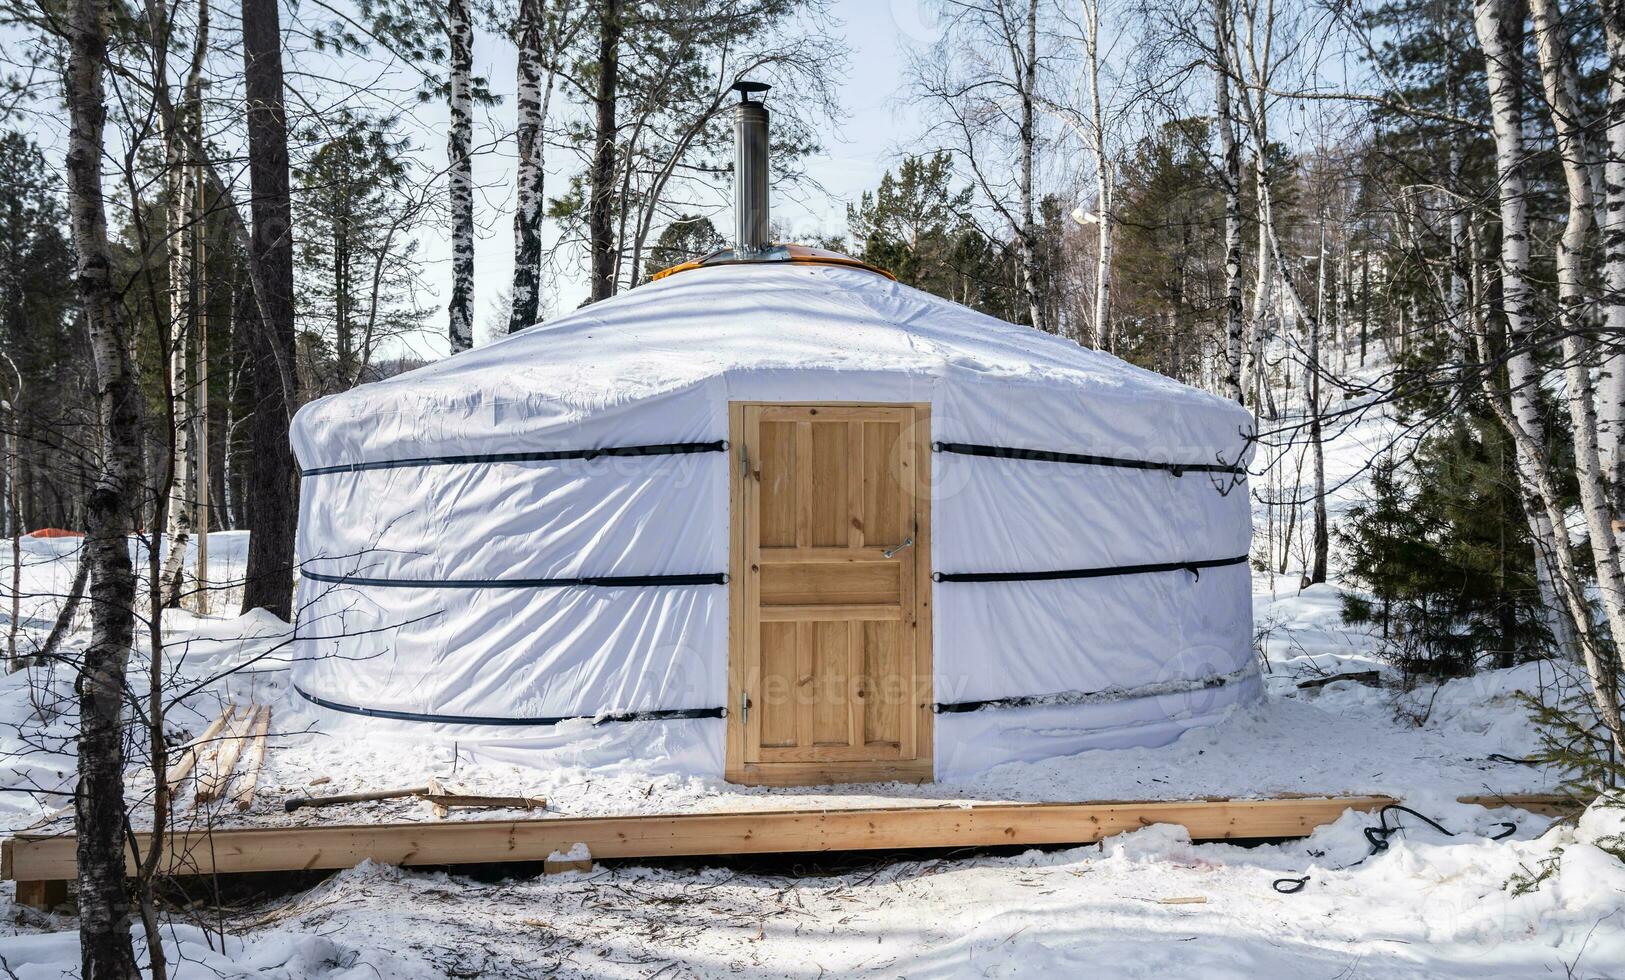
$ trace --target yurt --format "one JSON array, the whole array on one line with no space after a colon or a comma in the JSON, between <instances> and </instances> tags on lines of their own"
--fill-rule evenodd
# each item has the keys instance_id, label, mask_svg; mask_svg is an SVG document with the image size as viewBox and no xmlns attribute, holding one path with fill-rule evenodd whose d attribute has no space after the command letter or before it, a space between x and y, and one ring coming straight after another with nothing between
<instances>
[{"instance_id":1,"label":"yurt","mask_svg":"<svg viewBox=\"0 0 1625 980\"><path fill-rule=\"evenodd\" d=\"M1258 695L1250 610L1249 413L1238 405L1061 338L976 313L837 254L767 243L766 109L747 95L738 107L738 245L605 301L414 371L307 404L291 429L301 472L296 697L328 724L499 749L539 765L626 765L768 785L966 778L1001 763L1042 760L1092 748L1163 744Z\"/></svg>"}]
</instances>

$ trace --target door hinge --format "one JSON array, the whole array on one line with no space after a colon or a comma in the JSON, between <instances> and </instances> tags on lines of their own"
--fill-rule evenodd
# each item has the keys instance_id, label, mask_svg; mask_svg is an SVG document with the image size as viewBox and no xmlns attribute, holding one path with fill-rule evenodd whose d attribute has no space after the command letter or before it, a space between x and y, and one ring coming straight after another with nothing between
<instances>
[{"instance_id":1,"label":"door hinge","mask_svg":"<svg viewBox=\"0 0 1625 980\"><path fill-rule=\"evenodd\" d=\"M748 451L748 447L742 443L739 450L740 468L741 478L748 480L750 475Z\"/></svg>"},{"instance_id":2,"label":"door hinge","mask_svg":"<svg viewBox=\"0 0 1625 980\"><path fill-rule=\"evenodd\" d=\"M742 725L748 726L749 711L751 702L747 691L742 690L740 707L741 711L741 721Z\"/></svg>"}]
</instances>

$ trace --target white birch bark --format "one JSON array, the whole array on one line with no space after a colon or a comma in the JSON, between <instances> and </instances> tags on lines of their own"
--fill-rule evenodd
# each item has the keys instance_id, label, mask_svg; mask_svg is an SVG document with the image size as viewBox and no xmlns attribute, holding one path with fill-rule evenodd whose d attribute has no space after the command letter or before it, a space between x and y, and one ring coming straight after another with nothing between
<instances>
[{"instance_id":1,"label":"white birch bark","mask_svg":"<svg viewBox=\"0 0 1625 980\"><path fill-rule=\"evenodd\" d=\"M449 0L447 27L451 66L449 107L450 121L448 141L450 203L452 226L452 284L449 308L449 340L452 354L470 349L473 345L474 289L474 248L473 185L471 156L472 128L472 49L473 35L470 0Z\"/></svg>"},{"instance_id":2,"label":"white birch bark","mask_svg":"<svg viewBox=\"0 0 1625 980\"><path fill-rule=\"evenodd\" d=\"M1037 255L1037 240L1035 224L1035 189L1034 178L1036 137L1037 31L1039 9L1038 0L1029 0L1026 23L1025 58L1016 60L1017 76L1021 93L1020 160L1018 179L1021 215L1016 242L1021 281L1027 303L1032 327L1044 329Z\"/></svg>"},{"instance_id":3,"label":"white birch bark","mask_svg":"<svg viewBox=\"0 0 1625 980\"><path fill-rule=\"evenodd\" d=\"M134 380L108 237L101 182L106 112L102 72L108 56L106 0L72 0L65 10L68 54L64 82L69 110L66 180L77 284L96 374L100 416L100 469L85 502L86 537L82 559L92 568L92 631L77 680L80 714L77 735L79 778L75 794L81 976L101 978L140 977L131 940L131 904L126 885L124 708L128 662L134 636L135 580L127 542L138 506L141 455L140 394Z\"/></svg>"},{"instance_id":4,"label":"white birch bark","mask_svg":"<svg viewBox=\"0 0 1625 980\"><path fill-rule=\"evenodd\" d=\"M1608 74L1605 160L1602 168L1603 200L1601 236L1603 248L1602 355L1598 388L1599 448L1612 498L1612 509L1616 517L1625 515L1625 4L1618 0L1600 0L1599 6L1608 55Z\"/></svg>"},{"instance_id":5,"label":"white birch bark","mask_svg":"<svg viewBox=\"0 0 1625 980\"><path fill-rule=\"evenodd\" d=\"M1088 82L1091 106L1090 148L1095 161L1097 250L1093 316L1096 345L1108 351L1115 351L1116 340L1110 319L1110 304L1113 240L1113 182L1106 137L1106 125L1100 88L1099 28L1101 0L1085 0L1083 6Z\"/></svg>"},{"instance_id":6,"label":"white birch bark","mask_svg":"<svg viewBox=\"0 0 1625 980\"><path fill-rule=\"evenodd\" d=\"M1543 84L1562 162L1569 199L1568 219L1557 252L1559 310L1566 390L1574 447L1576 477L1603 608L1612 637L1625 637L1625 584L1607 491L1603 483L1591 378L1589 342L1585 334L1587 297L1584 252L1594 208L1592 176L1589 172L1584 128L1574 87L1574 73L1565 28L1555 0L1530 0ZM1612 663L1613 651L1599 642L1585 644L1583 651L1598 708L1619 749L1625 752Z\"/></svg>"},{"instance_id":7,"label":"white birch bark","mask_svg":"<svg viewBox=\"0 0 1625 980\"><path fill-rule=\"evenodd\" d=\"M1536 551L1536 573L1548 626L1560 650L1572 658L1580 655L1577 630L1557 589L1553 550L1563 521L1553 522L1537 495L1537 467L1544 465L1545 447L1538 397L1539 379L1532 352L1531 287L1529 281L1530 246L1522 114L1518 67L1522 56L1516 47L1520 24L1509 22L1514 15L1507 0L1479 0L1475 8L1475 27L1485 58L1496 150L1500 214L1502 229L1499 262L1503 312L1507 323L1508 410L1524 438L1515 441L1515 463L1522 485L1522 503Z\"/></svg>"},{"instance_id":8,"label":"white birch bark","mask_svg":"<svg viewBox=\"0 0 1625 980\"><path fill-rule=\"evenodd\" d=\"M534 325L539 320L545 171L543 133L555 74L551 66L543 64L554 56L550 46L544 51L545 0L520 0L516 30L518 48L516 141L518 154L514 227L515 253L509 333Z\"/></svg>"}]
</instances>

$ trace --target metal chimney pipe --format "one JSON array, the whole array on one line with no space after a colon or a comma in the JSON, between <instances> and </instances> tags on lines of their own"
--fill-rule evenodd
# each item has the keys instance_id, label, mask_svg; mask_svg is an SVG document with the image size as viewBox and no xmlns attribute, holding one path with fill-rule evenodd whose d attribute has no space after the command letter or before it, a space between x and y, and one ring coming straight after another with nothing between
<instances>
[{"instance_id":1,"label":"metal chimney pipe","mask_svg":"<svg viewBox=\"0 0 1625 980\"><path fill-rule=\"evenodd\" d=\"M750 93L767 91L771 86L761 82L739 81L732 88L740 92L741 100L734 108L734 128L736 145L735 182L735 249L741 256L761 252L769 246L769 112L761 102L750 100Z\"/></svg>"}]
</instances>

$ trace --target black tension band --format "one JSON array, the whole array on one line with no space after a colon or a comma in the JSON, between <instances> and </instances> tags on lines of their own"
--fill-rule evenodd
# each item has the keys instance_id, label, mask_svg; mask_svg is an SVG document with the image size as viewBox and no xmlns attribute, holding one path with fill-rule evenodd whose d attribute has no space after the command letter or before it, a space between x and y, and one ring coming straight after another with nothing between
<instances>
[{"instance_id":1,"label":"black tension band","mask_svg":"<svg viewBox=\"0 0 1625 980\"><path fill-rule=\"evenodd\" d=\"M988 582L1038 581L1092 578L1177 571L1188 571L1200 579L1200 569L1230 566L1245 563L1248 559L1247 554L1231 558L1168 562L1163 563L1023 572L939 573L932 574L933 581L977 583Z\"/></svg>"},{"instance_id":2,"label":"black tension band","mask_svg":"<svg viewBox=\"0 0 1625 980\"><path fill-rule=\"evenodd\" d=\"M1091 692L1071 691L1040 695L1014 696L933 704L933 713L948 714L973 712L985 708L1019 708L1049 706L1076 706L1198 692L1223 687L1239 676L1242 670L1227 674L1182 681L1164 682L1146 685L1133 689L1111 689Z\"/></svg>"},{"instance_id":3,"label":"black tension band","mask_svg":"<svg viewBox=\"0 0 1625 980\"><path fill-rule=\"evenodd\" d=\"M1048 451L1031 449L948 442L934 442L933 449L939 452L982 457L1054 462L1134 469L1170 471L1176 477L1188 472L1209 472L1242 475L1246 472L1244 467L1219 463L1175 463Z\"/></svg>"},{"instance_id":4,"label":"black tension band","mask_svg":"<svg viewBox=\"0 0 1625 980\"><path fill-rule=\"evenodd\" d=\"M726 573L630 576L595 576L567 578L495 579L413 579L379 578L351 575L336 575L301 570L301 576L310 580L340 584L392 588L442 588L465 589L603 587L646 587L727 584Z\"/></svg>"},{"instance_id":5,"label":"black tension band","mask_svg":"<svg viewBox=\"0 0 1625 980\"><path fill-rule=\"evenodd\" d=\"M726 451L726 442L715 441L585 449L440 456L354 463L311 468L301 471L301 477L372 470L466 464L516 462L540 462L566 460L592 460L604 457L631 457L665 455L682 455Z\"/></svg>"},{"instance_id":6,"label":"black tension band","mask_svg":"<svg viewBox=\"0 0 1625 980\"><path fill-rule=\"evenodd\" d=\"M488 726L550 726L573 720L589 720L595 725L612 722L657 721L685 719L720 718L726 716L725 708L665 709L635 712L613 712L595 715L523 717L457 716L371 708L336 702L310 694L294 684L293 689L302 697L315 705L332 710L374 718L405 721Z\"/></svg>"}]
</instances>

